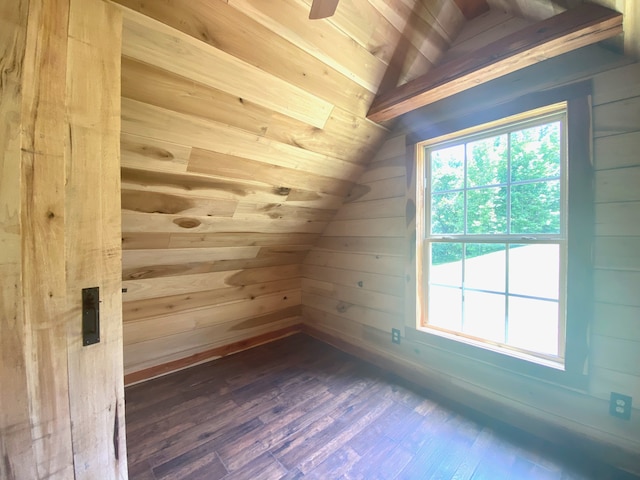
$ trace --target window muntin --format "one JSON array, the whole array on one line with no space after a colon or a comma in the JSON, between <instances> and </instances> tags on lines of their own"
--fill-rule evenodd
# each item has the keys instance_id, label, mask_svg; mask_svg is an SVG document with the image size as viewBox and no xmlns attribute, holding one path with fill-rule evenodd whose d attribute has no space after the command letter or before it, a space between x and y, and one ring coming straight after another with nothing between
<instances>
[{"instance_id":1,"label":"window muntin","mask_svg":"<svg viewBox=\"0 0 640 480\"><path fill-rule=\"evenodd\" d=\"M567 243L567 164L566 107L565 103L545 108L543 113L527 112L514 121L510 119L489 128L476 127L472 133L449 136L444 142L432 141L423 143L425 182L424 270L425 274L425 327L434 332L447 332L464 341L478 342L509 352L519 352L562 367L564 355Z\"/></svg>"}]
</instances>

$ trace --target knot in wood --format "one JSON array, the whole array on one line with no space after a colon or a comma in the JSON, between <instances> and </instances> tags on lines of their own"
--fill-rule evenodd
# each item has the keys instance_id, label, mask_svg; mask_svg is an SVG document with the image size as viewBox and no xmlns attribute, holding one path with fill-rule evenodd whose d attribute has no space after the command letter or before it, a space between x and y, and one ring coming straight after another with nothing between
<instances>
[{"instance_id":1,"label":"knot in wood","mask_svg":"<svg viewBox=\"0 0 640 480\"><path fill-rule=\"evenodd\" d=\"M344 302L340 301L336 307L336 309L339 313L343 313L347 311L351 305Z\"/></svg>"},{"instance_id":2,"label":"knot in wood","mask_svg":"<svg viewBox=\"0 0 640 480\"><path fill-rule=\"evenodd\" d=\"M189 229L197 227L202 223L199 220L191 218L180 218L175 220L172 222L182 228Z\"/></svg>"}]
</instances>

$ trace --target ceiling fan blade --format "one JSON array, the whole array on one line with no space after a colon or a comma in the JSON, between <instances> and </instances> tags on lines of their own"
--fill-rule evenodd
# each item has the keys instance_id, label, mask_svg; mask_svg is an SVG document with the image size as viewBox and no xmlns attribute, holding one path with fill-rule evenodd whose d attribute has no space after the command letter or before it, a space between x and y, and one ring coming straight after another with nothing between
<instances>
[{"instance_id":1,"label":"ceiling fan blade","mask_svg":"<svg viewBox=\"0 0 640 480\"><path fill-rule=\"evenodd\" d=\"M333 15L337 7L339 0L313 0L309 16L309 19L320 19L329 17Z\"/></svg>"}]
</instances>

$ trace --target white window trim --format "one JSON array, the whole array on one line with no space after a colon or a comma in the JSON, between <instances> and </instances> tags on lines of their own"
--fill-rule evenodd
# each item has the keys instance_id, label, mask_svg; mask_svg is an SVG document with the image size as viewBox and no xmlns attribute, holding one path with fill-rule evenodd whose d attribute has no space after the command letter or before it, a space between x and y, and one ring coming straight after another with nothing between
<instances>
[{"instance_id":1,"label":"white window trim","mask_svg":"<svg viewBox=\"0 0 640 480\"><path fill-rule=\"evenodd\" d=\"M418 318L416 327L447 338L533 362L553 368L564 369L567 267L567 213L568 209L567 186L567 102L560 102L453 133L421 142L417 144L417 176L424 181L420 189L422 193L421 205L424 213L418 216L424 225L420 236L423 262L422 267L424 274L422 288L425 312L422 323ZM561 145L561 221L559 234L539 234L535 235L507 234L484 235L470 234L452 234L442 235L429 233L431 206L431 193L426 181L431 175L427 151L434 149L469 143L475 140L526 128L559 120L562 126ZM558 355L554 356L480 338L461 332L428 324L429 294L429 252L430 243L444 242L455 243L487 243L524 244L550 243L560 245L560 269L559 274L561 290L559 297ZM508 269L509 254L505 255ZM508 294L508 284L506 286L505 298ZM462 187L466 194L467 188Z\"/></svg>"}]
</instances>

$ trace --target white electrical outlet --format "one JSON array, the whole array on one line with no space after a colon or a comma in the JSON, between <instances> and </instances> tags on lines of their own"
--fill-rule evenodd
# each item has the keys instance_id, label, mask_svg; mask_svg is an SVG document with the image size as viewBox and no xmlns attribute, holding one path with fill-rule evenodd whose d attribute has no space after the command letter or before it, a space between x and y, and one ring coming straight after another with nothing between
<instances>
[{"instance_id":1,"label":"white electrical outlet","mask_svg":"<svg viewBox=\"0 0 640 480\"><path fill-rule=\"evenodd\" d=\"M629 420L631 415L632 401L632 397L615 392L611 392L609 413L614 416L624 419Z\"/></svg>"}]
</instances>

